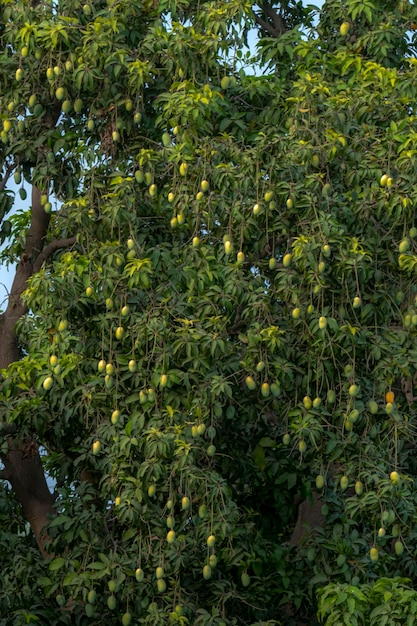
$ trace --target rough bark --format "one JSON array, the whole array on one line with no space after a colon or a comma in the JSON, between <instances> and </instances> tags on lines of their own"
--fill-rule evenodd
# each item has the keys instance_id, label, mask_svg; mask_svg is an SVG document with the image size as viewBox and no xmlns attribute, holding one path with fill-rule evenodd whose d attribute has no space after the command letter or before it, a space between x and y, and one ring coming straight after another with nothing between
<instances>
[{"instance_id":1,"label":"rough bark","mask_svg":"<svg viewBox=\"0 0 417 626\"><path fill-rule=\"evenodd\" d=\"M9 481L16 496L22 507L23 513L31 527L42 555L48 557L45 547L48 537L44 529L54 509L54 497L48 488L37 444L31 438L23 442L14 437L9 443L10 449L7 455L2 456L4 467L0 477Z\"/></svg>"},{"instance_id":2,"label":"rough bark","mask_svg":"<svg viewBox=\"0 0 417 626\"><path fill-rule=\"evenodd\" d=\"M325 518L321 512L321 508L323 503L319 495L314 492L313 494L312 501L308 500L304 500L298 507L298 514L296 523L290 539L290 545L296 546L300 546L306 538L312 534L318 528L322 527Z\"/></svg>"},{"instance_id":3,"label":"rough bark","mask_svg":"<svg viewBox=\"0 0 417 626\"><path fill-rule=\"evenodd\" d=\"M0 369L5 369L13 362L19 359L18 341L15 332L15 324L27 311L26 305L22 302L21 295L26 287L28 279L32 276L34 263L39 255L43 248L50 218L45 212L41 204L41 191L33 186L32 191L32 218L26 241L26 248L17 267L8 301L7 309L0 317Z\"/></svg>"},{"instance_id":4,"label":"rough bark","mask_svg":"<svg viewBox=\"0 0 417 626\"><path fill-rule=\"evenodd\" d=\"M30 524L42 555L47 556L45 545L48 540L47 534L43 531L53 510L54 498L48 488L37 443L34 439L21 440L14 429L5 424L1 430L1 436L7 436L9 452L0 456L4 466L0 474L0 478L9 482L21 506L26 519ZM16 270L6 310L0 317L0 368L5 369L20 358L18 339L15 331L16 323L27 311L27 306L20 298L27 285L27 281L58 248L66 247L75 242L74 238L51 242L45 246L50 217L44 210L41 201L41 192L38 188L32 187L32 217L26 240L26 246Z\"/></svg>"}]
</instances>

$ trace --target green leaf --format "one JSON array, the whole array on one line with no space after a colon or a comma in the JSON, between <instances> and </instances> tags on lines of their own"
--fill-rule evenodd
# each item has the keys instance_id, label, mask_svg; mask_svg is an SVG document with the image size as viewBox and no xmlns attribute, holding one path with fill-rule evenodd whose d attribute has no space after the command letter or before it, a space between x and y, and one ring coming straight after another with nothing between
<instances>
[{"instance_id":1,"label":"green leaf","mask_svg":"<svg viewBox=\"0 0 417 626\"><path fill-rule=\"evenodd\" d=\"M49 570L54 572L62 568L65 564L65 559L61 557L59 557L52 560L49 565Z\"/></svg>"}]
</instances>

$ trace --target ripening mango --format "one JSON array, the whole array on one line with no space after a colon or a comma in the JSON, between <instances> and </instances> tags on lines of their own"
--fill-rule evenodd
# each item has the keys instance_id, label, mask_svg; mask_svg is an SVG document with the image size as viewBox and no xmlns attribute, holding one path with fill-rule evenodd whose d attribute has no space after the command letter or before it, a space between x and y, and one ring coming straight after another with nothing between
<instances>
[{"instance_id":1,"label":"ripening mango","mask_svg":"<svg viewBox=\"0 0 417 626\"><path fill-rule=\"evenodd\" d=\"M127 612L123 614L122 619L122 626L130 626L132 619L131 613Z\"/></svg>"},{"instance_id":2,"label":"ripening mango","mask_svg":"<svg viewBox=\"0 0 417 626\"><path fill-rule=\"evenodd\" d=\"M391 391L387 391L385 395L385 399L387 403L394 403L395 396L393 391L389 390Z\"/></svg>"},{"instance_id":3,"label":"ripening mango","mask_svg":"<svg viewBox=\"0 0 417 626\"><path fill-rule=\"evenodd\" d=\"M227 76L223 76L221 80L221 88L224 89L224 90L229 88L230 84L230 78Z\"/></svg>"},{"instance_id":4,"label":"ripening mango","mask_svg":"<svg viewBox=\"0 0 417 626\"><path fill-rule=\"evenodd\" d=\"M333 389L329 389L327 393L327 402L331 404L335 402L336 398L336 394L334 390Z\"/></svg>"},{"instance_id":5,"label":"ripening mango","mask_svg":"<svg viewBox=\"0 0 417 626\"><path fill-rule=\"evenodd\" d=\"M312 408L312 401L310 397L309 396L305 396L303 399L303 404L306 409L309 410Z\"/></svg>"},{"instance_id":6,"label":"ripening mango","mask_svg":"<svg viewBox=\"0 0 417 626\"><path fill-rule=\"evenodd\" d=\"M58 325L58 331L60 332L65 331L68 325L66 320L61 320Z\"/></svg>"},{"instance_id":7,"label":"ripening mango","mask_svg":"<svg viewBox=\"0 0 417 626\"><path fill-rule=\"evenodd\" d=\"M113 594L109 596L107 600L107 605L110 610L114 610L116 607L116 599L114 595Z\"/></svg>"},{"instance_id":8,"label":"ripening mango","mask_svg":"<svg viewBox=\"0 0 417 626\"><path fill-rule=\"evenodd\" d=\"M111 423L114 425L118 423L120 416L121 415L120 410L116 409L112 412L111 419Z\"/></svg>"},{"instance_id":9,"label":"ripening mango","mask_svg":"<svg viewBox=\"0 0 417 626\"><path fill-rule=\"evenodd\" d=\"M87 599L89 603L94 604L96 600L97 595L95 590L93 589L91 590L90 590L88 594Z\"/></svg>"},{"instance_id":10,"label":"ripening mango","mask_svg":"<svg viewBox=\"0 0 417 626\"><path fill-rule=\"evenodd\" d=\"M348 486L348 477L345 475L343 475L340 479L340 486L342 490L345 490Z\"/></svg>"},{"instance_id":11,"label":"ripening mango","mask_svg":"<svg viewBox=\"0 0 417 626\"><path fill-rule=\"evenodd\" d=\"M360 389L358 385L354 384L351 384L348 390L349 396L354 397L358 396Z\"/></svg>"},{"instance_id":12,"label":"ripening mango","mask_svg":"<svg viewBox=\"0 0 417 626\"><path fill-rule=\"evenodd\" d=\"M224 246L225 254L228 255L231 253L232 249L232 244L230 240L226 240L224 243Z\"/></svg>"},{"instance_id":13,"label":"ripening mango","mask_svg":"<svg viewBox=\"0 0 417 626\"><path fill-rule=\"evenodd\" d=\"M352 410L349 414L349 419L351 423L355 423L358 419L360 414L358 409L352 409Z\"/></svg>"},{"instance_id":14,"label":"ripening mango","mask_svg":"<svg viewBox=\"0 0 417 626\"><path fill-rule=\"evenodd\" d=\"M174 530L170 530L167 534L167 540L168 544L172 544L175 540L176 534Z\"/></svg>"},{"instance_id":15,"label":"ripening mango","mask_svg":"<svg viewBox=\"0 0 417 626\"><path fill-rule=\"evenodd\" d=\"M327 325L327 322L326 317L322 316L319 319L319 328L322 330L326 329Z\"/></svg>"},{"instance_id":16,"label":"ripening mango","mask_svg":"<svg viewBox=\"0 0 417 626\"><path fill-rule=\"evenodd\" d=\"M348 33L350 29L350 23L346 21L345 21L341 24L340 29L340 33L342 36L346 36Z\"/></svg>"},{"instance_id":17,"label":"ripening mango","mask_svg":"<svg viewBox=\"0 0 417 626\"><path fill-rule=\"evenodd\" d=\"M216 567L217 563L218 563L218 559L216 555L215 554L211 554L209 558L209 565L212 567Z\"/></svg>"},{"instance_id":18,"label":"ripening mango","mask_svg":"<svg viewBox=\"0 0 417 626\"><path fill-rule=\"evenodd\" d=\"M216 447L212 444L210 444L207 448L206 452L208 457L214 457L216 452Z\"/></svg>"},{"instance_id":19,"label":"ripening mango","mask_svg":"<svg viewBox=\"0 0 417 626\"><path fill-rule=\"evenodd\" d=\"M400 479L400 477L397 471L392 471L390 474L390 479L393 484L396 485L399 483Z\"/></svg>"},{"instance_id":20,"label":"ripening mango","mask_svg":"<svg viewBox=\"0 0 417 626\"><path fill-rule=\"evenodd\" d=\"M256 388L256 384L254 380L251 376L247 376L245 380L247 386L249 390L253 390Z\"/></svg>"},{"instance_id":21,"label":"ripening mango","mask_svg":"<svg viewBox=\"0 0 417 626\"><path fill-rule=\"evenodd\" d=\"M135 571L135 577L138 583L139 582L143 582L144 578L144 573L143 569L139 567Z\"/></svg>"},{"instance_id":22,"label":"ripening mango","mask_svg":"<svg viewBox=\"0 0 417 626\"><path fill-rule=\"evenodd\" d=\"M404 253L408 251L410 246L410 241L406 238L401 241L399 245L399 251L400 253Z\"/></svg>"},{"instance_id":23,"label":"ripening mango","mask_svg":"<svg viewBox=\"0 0 417 626\"><path fill-rule=\"evenodd\" d=\"M375 562L378 560L379 556L378 549L374 547L372 547L369 553L371 561Z\"/></svg>"},{"instance_id":24,"label":"ripening mango","mask_svg":"<svg viewBox=\"0 0 417 626\"><path fill-rule=\"evenodd\" d=\"M52 377L47 377L43 382L43 388L47 391L51 389L53 382L53 381Z\"/></svg>"},{"instance_id":25,"label":"ripening mango","mask_svg":"<svg viewBox=\"0 0 417 626\"><path fill-rule=\"evenodd\" d=\"M120 326L116 328L115 335L118 340L121 340L123 337L125 332L123 327L121 326Z\"/></svg>"},{"instance_id":26,"label":"ripening mango","mask_svg":"<svg viewBox=\"0 0 417 626\"><path fill-rule=\"evenodd\" d=\"M298 444L299 451L302 455L303 454L305 453L307 449L307 445L305 441L304 440L300 440Z\"/></svg>"},{"instance_id":27,"label":"ripening mango","mask_svg":"<svg viewBox=\"0 0 417 626\"><path fill-rule=\"evenodd\" d=\"M292 316L295 320L299 319L300 315L300 308L297 307L292 310Z\"/></svg>"}]
</instances>

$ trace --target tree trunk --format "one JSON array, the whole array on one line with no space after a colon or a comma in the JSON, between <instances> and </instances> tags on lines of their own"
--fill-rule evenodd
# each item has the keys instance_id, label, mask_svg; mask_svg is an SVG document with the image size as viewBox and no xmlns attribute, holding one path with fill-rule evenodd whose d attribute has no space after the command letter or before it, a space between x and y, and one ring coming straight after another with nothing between
<instances>
[{"instance_id":1,"label":"tree trunk","mask_svg":"<svg viewBox=\"0 0 417 626\"><path fill-rule=\"evenodd\" d=\"M38 445L33 438L21 440L13 427L4 424L2 435L7 437L9 448L7 453L0 456L5 468L0 472L0 478L9 482L21 506L25 517L30 524L42 555L46 557L45 543L49 540L47 534L43 531L53 510L54 497L48 489ZM54 242L45 247L45 241L50 218L41 205L41 191L33 186L32 191L32 220L27 235L25 250L17 267L8 301L7 309L0 317L0 369L5 369L20 358L18 339L15 332L16 322L27 312L27 308L20 297L27 285L28 280L54 250L61 246L61 242ZM63 241L62 245L69 245L74 239Z\"/></svg>"},{"instance_id":2,"label":"tree trunk","mask_svg":"<svg viewBox=\"0 0 417 626\"><path fill-rule=\"evenodd\" d=\"M22 507L23 513L31 527L42 555L48 557L45 546L49 538L47 533L43 530L54 511L54 497L48 488L39 452L38 446L34 440L19 441L17 437L8 437L9 451L6 455L2 455L4 467L0 475L1 478L9 481L16 496Z\"/></svg>"}]
</instances>

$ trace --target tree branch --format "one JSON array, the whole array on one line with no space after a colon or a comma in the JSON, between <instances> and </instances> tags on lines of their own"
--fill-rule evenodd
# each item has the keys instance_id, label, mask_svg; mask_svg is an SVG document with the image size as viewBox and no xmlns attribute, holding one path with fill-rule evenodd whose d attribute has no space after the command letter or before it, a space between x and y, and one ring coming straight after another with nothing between
<instances>
[{"instance_id":1,"label":"tree branch","mask_svg":"<svg viewBox=\"0 0 417 626\"><path fill-rule=\"evenodd\" d=\"M260 16L254 13L256 23L272 37L277 38L286 31L285 24L282 15L275 10L273 8L267 1L263 1L261 5L259 5L264 14L266 19L261 18Z\"/></svg>"},{"instance_id":2,"label":"tree branch","mask_svg":"<svg viewBox=\"0 0 417 626\"><path fill-rule=\"evenodd\" d=\"M4 190L5 187L12 172L15 168L16 167L16 163L14 162L7 167L6 172L4 177L0 183L0 191Z\"/></svg>"},{"instance_id":3,"label":"tree branch","mask_svg":"<svg viewBox=\"0 0 417 626\"><path fill-rule=\"evenodd\" d=\"M76 241L76 237L75 236L56 240L51 241L38 256L34 264L33 269L34 273L38 272L41 268L43 264L47 259L51 257L54 252L59 249L67 248L73 245Z\"/></svg>"},{"instance_id":4,"label":"tree branch","mask_svg":"<svg viewBox=\"0 0 417 626\"><path fill-rule=\"evenodd\" d=\"M41 202L41 190L33 185L32 190L31 222L26 239L26 247L25 252L30 261L35 260L43 248L44 243L50 220L50 214L45 212L44 208Z\"/></svg>"},{"instance_id":5,"label":"tree branch","mask_svg":"<svg viewBox=\"0 0 417 626\"><path fill-rule=\"evenodd\" d=\"M21 295L26 288L28 279L33 275L34 265L44 246L50 220L50 215L45 212L41 202L41 191L33 185L32 192L31 222L26 239L26 247L18 264L8 300L8 305L5 312L0 317L0 336L1 340L0 361L0 368L7 368L10 363L19 360L19 351L17 338L15 334L15 324L27 311L27 306L21 299Z\"/></svg>"}]
</instances>

